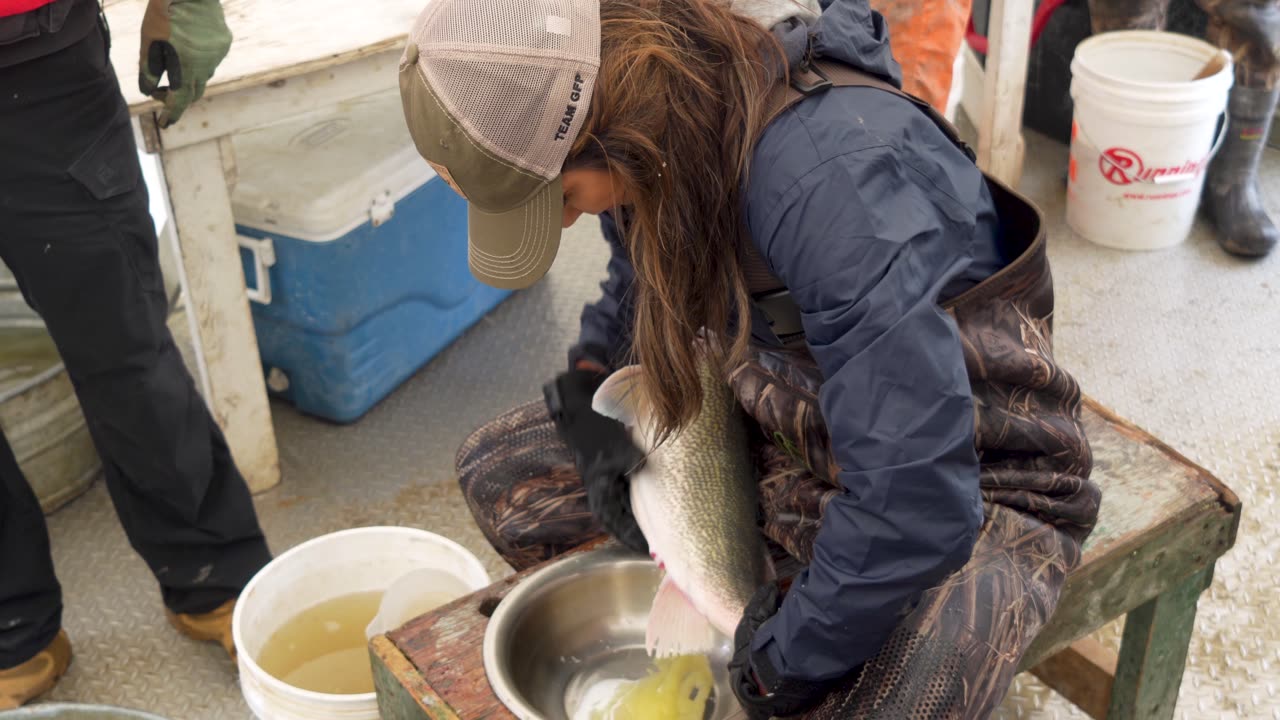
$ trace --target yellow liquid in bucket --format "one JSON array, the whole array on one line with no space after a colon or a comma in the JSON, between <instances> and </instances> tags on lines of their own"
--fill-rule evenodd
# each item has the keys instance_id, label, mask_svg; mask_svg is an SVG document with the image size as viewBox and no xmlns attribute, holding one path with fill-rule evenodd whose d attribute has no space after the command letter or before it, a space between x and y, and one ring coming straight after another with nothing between
<instances>
[{"instance_id":1,"label":"yellow liquid in bucket","mask_svg":"<svg viewBox=\"0 0 1280 720\"><path fill-rule=\"evenodd\" d=\"M263 670L291 686L310 691L331 694L357 694L375 692L365 633L368 625L378 612L383 591L371 591L340 596L318 604L292 617L270 637L255 660ZM425 612L452 600L457 594L441 592L422 597L415 607Z\"/></svg>"},{"instance_id":2,"label":"yellow liquid in bucket","mask_svg":"<svg viewBox=\"0 0 1280 720\"><path fill-rule=\"evenodd\" d=\"M702 655L689 655L656 660L656 668L649 676L621 687L607 706L592 713L592 720L703 720L714 684L714 680L708 658Z\"/></svg>"}]
</instances>

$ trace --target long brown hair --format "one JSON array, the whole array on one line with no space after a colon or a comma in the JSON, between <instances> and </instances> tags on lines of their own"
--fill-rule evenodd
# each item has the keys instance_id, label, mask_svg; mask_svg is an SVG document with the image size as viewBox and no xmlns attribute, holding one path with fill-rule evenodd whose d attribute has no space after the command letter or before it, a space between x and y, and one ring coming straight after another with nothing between
<instances>
[{"instance_id":1,"label":"long brown hair","mask_svg":"<svg viewBox=\"0 0 1280 720\"><path fill-rule=\"evenodd\" d=\"M637 275L632 353L641 368L642 385L652 405L657 437L666 437L695 418L703 402L698 367L702 353L724 372L745 356L750 332L750 305L740 261L748 243L740 197L750 158L769 111L766 99L787 62L774 38L755 21L734 14L723 0L601 0L601 62L588 117L564 167L609 169L630 198L629 212L617 219ZM717 341L698 343L703 327Z\"/></svg>"}]
</instances>

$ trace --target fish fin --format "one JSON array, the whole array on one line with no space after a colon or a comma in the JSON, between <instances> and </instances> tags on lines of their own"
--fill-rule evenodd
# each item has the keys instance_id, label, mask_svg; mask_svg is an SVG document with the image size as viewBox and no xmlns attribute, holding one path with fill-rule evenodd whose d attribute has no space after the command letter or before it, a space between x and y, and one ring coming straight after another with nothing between
<instances>
[{"instance_id":1,"label":"fish fin","mask_svg":"<svg viewBox=\"0 0 1280 720\"><path fill-rule=\"evenodd\" d=\"M609 376L593 396L592 409L596 412L616 420L628 426L634 426L639 413L639 398L640 368L636 364L619 369Z\"/></svg>"},{"instance_id":2,"label":"fish fin","mask_svg":"<svg viewBox=\"0 0 1280 720\"><path fill-rule=\"evenodd\" d=\"M663 578L653 601L646 632L646 649L650 655L658 658L690 654L704 654L716 649L716 632L710 621L695 608L690 599L668 574Z\"/></svg>"}]
</instances>

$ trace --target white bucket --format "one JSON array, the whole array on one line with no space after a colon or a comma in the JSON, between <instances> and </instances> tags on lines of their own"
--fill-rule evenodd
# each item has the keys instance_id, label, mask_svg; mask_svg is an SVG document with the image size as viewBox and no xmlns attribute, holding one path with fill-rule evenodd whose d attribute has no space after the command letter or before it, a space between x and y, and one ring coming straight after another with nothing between
<instances>
[{"instance_id":1,"label":"white bucket","mask_svg":"<svg viewBox=\"0 0 1280 720\"><path fill-rule=\"evenodd\" d=\"M1188 236L1194 220L1208 164L1227 131L1225 123L1219 128L1234 77L1229 54L1207 43L1171 32L1125 31L1100 34L1078 44L1071 66L1074 108L1066 221L1075 232L1100 245L1129 250L1149 250L1177 245ZM1192 80L1207 63L1222 54L1223 66L1207 78Z\"/></svg>"},{"instance_id":2,"label":"white bucket","mask_svg":"<svg viewBox=\"0 0 1280 720\"><path fill-rule=\"evenodd\" d=\"M239 598L233 618L233 637L237 647L241 690L251 710L261 720L379 720L376 693L350 694L326 694L295 688L266 673L255 660L272 634L298 613L317 604L347 594L383 590L404 573L423 568L434 569L457 580L469 592L487 587L491 579L476 556L451 540L426 531L401 527L368 527L342 531L312 539L280 555L255 575Z\"/></svg>"}]
</instances>

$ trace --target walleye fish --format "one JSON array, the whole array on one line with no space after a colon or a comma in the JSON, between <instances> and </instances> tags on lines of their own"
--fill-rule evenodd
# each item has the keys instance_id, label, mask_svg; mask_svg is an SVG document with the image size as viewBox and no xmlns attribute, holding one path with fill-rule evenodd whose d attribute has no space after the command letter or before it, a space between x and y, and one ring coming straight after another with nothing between
<instances>
[{"instance_id":1,"label":"walleye fish","mask_svg":"<svg viewBox=\"0 0 1280 720\"><path fill-rule=\"evenodd\" d=\"M622 368L608 378L593 398L593 409L626 425L640 449L648 452L646 462L631 478L631 506L655 561L666 571L653 602L646 634L646 650L658 657L710 652L717 643L716 630L731 638L754 591L772 577L773 570L757 522L757 486L749 455L742 413L726 382L704 364L700 369L704 398L701 412L689 426L655 447L651 408L643 393L638 365Z\"/></svg>"}]
</instances>

